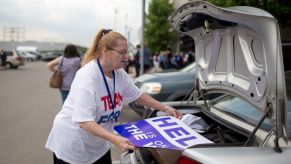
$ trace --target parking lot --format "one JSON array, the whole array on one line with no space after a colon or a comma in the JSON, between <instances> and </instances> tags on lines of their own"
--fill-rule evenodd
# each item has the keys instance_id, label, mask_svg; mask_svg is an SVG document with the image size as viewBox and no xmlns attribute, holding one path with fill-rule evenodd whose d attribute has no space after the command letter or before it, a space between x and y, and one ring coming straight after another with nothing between
<instances>
[{"instance_id":1,"label":"parking lot","mask_svg":"<svg viewBox=\"0 0 291 164\"><path fill-rule=\"evenodd\" d=\"M48 80L51 74L48 70L45 62L37 61L39 62L28 62L25 66L18 69L11 69L3 71L0 71L0 122L1 126L0 145L1 149L0 154L0 163L10 164L11 163L34 164L38 163L47 164L53 163L52 158L52 153L45 148L46 139L51 129L54 117L61 108L61 102L59 90L49 88L48 84ZM120 122L128 122L136 120L140 118L126 106L124 108L130 110L124 110L121 115ZM113 163L119 163L119 159L121 152L113 146L112 149L112 157Z\"/></svg>"}]
</instances>

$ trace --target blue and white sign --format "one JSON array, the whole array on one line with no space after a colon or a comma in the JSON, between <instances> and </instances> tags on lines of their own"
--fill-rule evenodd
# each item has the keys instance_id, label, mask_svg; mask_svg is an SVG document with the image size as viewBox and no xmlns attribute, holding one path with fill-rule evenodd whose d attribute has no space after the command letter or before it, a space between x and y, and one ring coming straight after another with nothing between
<instances>
[{"instance_id":1,"label":"blue and white sign","mask_svg":"<svg viewBox=\"0 0 291 164\"><path fill-rule=\"evenodd\" d=\"M142 120L136 122L115 126L114 129L122 136L129 139L136 147L144 147L159 148L172 149L183 150L191 146L199 144L212 143L212 142L190 128L186 125L180 120L176 118L168 116L162 116L164 117L159 117Z\"/></svg>"}]
</instances>

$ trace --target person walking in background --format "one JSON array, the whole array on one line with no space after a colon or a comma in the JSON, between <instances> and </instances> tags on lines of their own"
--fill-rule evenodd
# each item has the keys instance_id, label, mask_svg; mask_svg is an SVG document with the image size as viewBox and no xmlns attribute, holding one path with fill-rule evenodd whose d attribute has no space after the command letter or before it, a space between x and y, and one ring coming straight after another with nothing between
<instances>
[{"instance_id":1,"label":"person walking in background","mask_svg":"<svg viewBox=\"0 0 291 164\"><path fill-rule=\"evenodd\" d=\"M146 94L141 92L138 87L135 86L133 81L124 69L126 63L128 59L128 47L126 38L119 33L114 31L101 29L97 34L95 38L92 46L85 55L82 62L82 67L77 73L73 81L69 95L62 108L55 118L54 123L46 144L46 147L54 153L54 163L91 163L112 164L110 149L110 143L114 144L123 152L135 149L134 145L127 139L121 136L114 134L114 126L120 115L124 103L129 103L135 101L140 104L165 112L169 115L181 118L181 114L175 109L169 106L163 104Z\"/></svg>"},{"instance_id":2,"label":"person walking in background","mask_svg":"<svg viewBox=\"0 0 291 164\"><path fill-rule=\"evenodd\" d=\"M154 67L153 72L157 72L161 71L160 64L160 57L159 53L155 53L153 57L153 63Z\"/></svg>"},{"instance_id":3,"label":"person walking in background","mask_svg":"<svg viewBox=\"0 0 291 164\"><path fill-rule=\"evenodd\" d=\"M135 58L134 56L135 60L134 58L135 64L135 73L136 71L135 77L138 77L140 73L140 60L139 62L140 58L140 45L137 45L136 48Z\"/></svg>"},{"instance_id":4,"label":"person walking in background","mask_svg":"<svg viewBox=\"0 0 291 164\"><path fill-rule=\"evenodd\" d=\"M148 73L150 68L151 60L150 61L151 53L151 52L147 45L147 43L145 43L144 46L143 61L143 63L142 63L141 62L141 58L139 58L139 65L141 66L143 64L144 66L143 74L144 73ZM141 48L139 51L139 57L141 54Z\"/></svg>"},{"instance_id":5,"label":"person walking in background","mask_svg":"<svg viewBox=\"0 0 291 164\"><path fill-rule=\"evenodd\" d=\"M6 69L6 65L7 55L2 48L1 50L0 48L0 52L1 64L0 62L1 66L1 70L5 70Z\"/></svg>"},{"instance_id":6,"label":"person walking in background","mask_svg":"<svg viewBox=\"0 0 291 164\"><path fill-rule=\"evenodd\" d=\"M71 84L73 80L78 69L80 68L81 64L81 60L77 51L77 49L75 45L74 45L71 44L66 46L64 52L64 56L61 56L53 60L47 64L48 68L53 72L55 72L59 66L62 74L62 85L60 89L62 101L63 102L63 104L66 99L70 90Z\"/></svg>"}]
</instances>

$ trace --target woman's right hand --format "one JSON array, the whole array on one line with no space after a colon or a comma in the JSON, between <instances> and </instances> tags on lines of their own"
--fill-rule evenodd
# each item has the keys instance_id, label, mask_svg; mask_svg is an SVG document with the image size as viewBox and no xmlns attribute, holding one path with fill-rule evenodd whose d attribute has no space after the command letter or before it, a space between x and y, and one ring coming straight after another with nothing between
<instances>
[{"instance_id":1,"label":"woman's right hand","mask_svg":"<svg viewBox=\"0 0 291 164\"><path fill-rule=\"evenodd\" d=\"M123 152L129 151L130 150L134 150L135 148L135 146L127 139L121 136L117 135L115 135L115 137L113 141L113 145L114 144Z\"/></svg>"},{"instance_id":2,"label":"woman's right hand","mask_svg":"<svg viewBox=\"0 0 291 164\"><path fill-rule=\"evenodd\" d=\"M88 121L86 122L80 122L80 127L84 129L88 132L94 135L102 138L106 140L107 140L115 145L123 152L130 150L134 150L135 148L135 146L127 139L123 137L112 133L107 130L98 124L94 121Z\"/></svg>"}]
</instances>

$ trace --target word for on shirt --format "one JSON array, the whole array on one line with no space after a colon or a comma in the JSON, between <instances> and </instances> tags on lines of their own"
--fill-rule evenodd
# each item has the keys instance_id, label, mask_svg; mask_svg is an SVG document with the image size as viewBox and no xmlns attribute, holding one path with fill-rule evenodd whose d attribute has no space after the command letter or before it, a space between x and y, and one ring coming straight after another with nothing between
<instances>
[{"instance_id":1,"label":"word for on shirt","mask_svg":"<svg viewBox=\"0 0 291 164\"><path fill-rule=\"evenodd\" d=\"M104 123L106 123L110 121L117 122L119 117L121 113L121 111L115 111L117 112L112 112L109 114L102 115L97 123L99 124Z\"/></svg>"}]
</instances>

